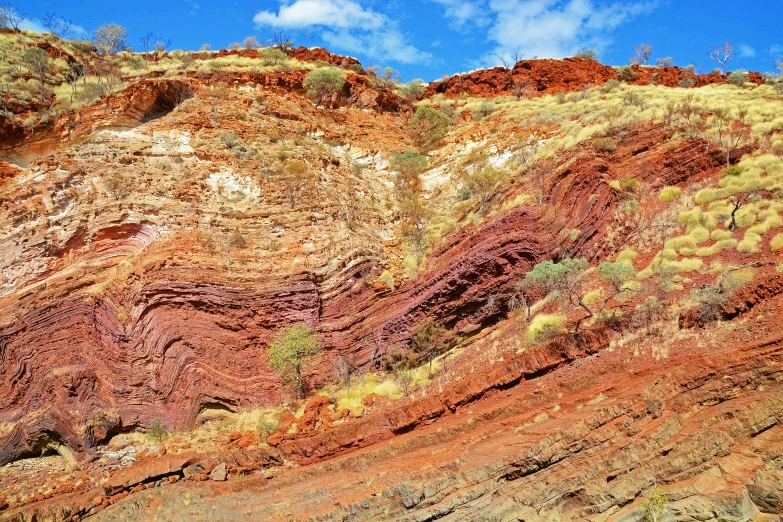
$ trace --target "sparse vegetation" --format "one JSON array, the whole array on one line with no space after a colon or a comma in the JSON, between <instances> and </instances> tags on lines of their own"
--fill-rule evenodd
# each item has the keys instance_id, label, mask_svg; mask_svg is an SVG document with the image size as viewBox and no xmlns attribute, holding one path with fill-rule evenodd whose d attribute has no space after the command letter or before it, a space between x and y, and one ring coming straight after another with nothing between
<instances>
[{"instance_id":1,"label":"sparse vegetation","mask_svg":"<svg viewBox=\"0 0 783 522\"><path fill-rule=\"evenodd\" d=\"M597 61L597 55L595 51L587 48L583 48L578 52L573 57L586 60Z\"/></svg>"},{"instance_id":2,"label":"sparse vegetation","mask_svg":"<svg viewBox=\"0 0 783 522\"><path fill-rule=\"evenodd\" d=\"M157 442L161 441L168 435L169 431L167 427L161 419L156 418L151 421L147 434L152 441Z\"/></svg>"},{"instance_id":3,"label":"sparse vegetation","mask_svg":"<svg viewBox=\"0 0 783 522\"><path fill-rule=\"evenodd\" d=\"M302 367L315 356L321 352L321 347L315 331L311 330L305 323L299 323L283 328L276 334L274 339L268 348L271 369L279 374L284 384L294 383L296 398L301 399L304 394L304 385L302 377Z\"/></svg>"},{"instance_id":4,"label":"sparse vegetation","mask_svg":"<svg viewBox=\"0 0 783 522\"><path fill-rule=\"evenodd\" d=\"M93 44L100 54L110 54L119 52L124 50L128 47L128 43L127 39L128 33L127 29L119 25L113 23L109 23L101 26L95 31L93 39Z\"/></svg>"},{"instance_id":5,"label":"sparse vegetation","mask_svg":"<svg viewBox=\"0 0 783 522\"><path fill-rule=\"evenodd\" d=\"M637 78L637 74L632 67L628 66L623 66L618 68L617 75L618 80L625 82L632 81Z\"/></svg>"},{"instance_id":6,"label":"sparse vegetation","mask_svg":"<svg viewBox=\"0 0 783 522\"><path fill-rule=\"evenodd\" d=\"M647 64L651 56L653 51L653 47L649 45L645 44L641 44L635 49L634 56L630 61L632 64L645 65Z\"/></svg>"},{"instance_id":7,"label":"sparse vegetation","mask_svg":"<svg viewBox=\"0 0 783 522\"><path fill-rule=\"evenodd\" d=\"M726 40L725 42L712 48L709 53L709 57L720 65L720 71L723 75L726 65L734 56L734 47L732 43Z\"/></svg>"},{"instance_id":8,"label":"sparse vegetation","mask_svg":"<svg viewBox=\"0 0 783 522\"><path fill-rule=\"evenodd\" d=\"M411 121L410 127L412 136L417 145L421 146L430 145L436 143L445 137L448 132L450 124L449 118L444 114L436 109L425 106L420 106L416 111Z\"/></svg>"},{"instance_id":9,"label":"sparse vegetation","mask_svg":"<svg viewBox=\"0 0 783 522\"><path fill-rule=\"evenodd\" d=\"M321 67L310 72L306 77L303 85L309 96L316 98L316 106L319 106L326 97L335 95L340 92L345 82L345 73L337 68L327 67Z\"/></svg>"}]
</instances>

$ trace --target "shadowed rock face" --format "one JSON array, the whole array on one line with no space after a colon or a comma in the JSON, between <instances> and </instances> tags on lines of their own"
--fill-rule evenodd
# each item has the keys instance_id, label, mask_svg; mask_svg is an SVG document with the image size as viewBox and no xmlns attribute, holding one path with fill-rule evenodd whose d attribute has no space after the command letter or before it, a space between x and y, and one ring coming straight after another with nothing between
<instances>
[{"instance_id":1,"label":"shadowed rock face","mask_svg":"<svg viewBox=\"0 0 783 522\"><path fill-rule=\"evenodd\" d=\"M180 103L193 95L193 89L185 82L178 80L143 80L131 86L119 96L106 97L94 104L56 119L51 123L37 129L31 134L24 133L24 129L12 126L8 120L3 121L0 132L4 139L0 151L12 158L18 158L28 164L31 159L50 152L70 140L75 140L101 128L113 127L120 128L131 128L169 113Z\"/></svg>"}]
</instances>

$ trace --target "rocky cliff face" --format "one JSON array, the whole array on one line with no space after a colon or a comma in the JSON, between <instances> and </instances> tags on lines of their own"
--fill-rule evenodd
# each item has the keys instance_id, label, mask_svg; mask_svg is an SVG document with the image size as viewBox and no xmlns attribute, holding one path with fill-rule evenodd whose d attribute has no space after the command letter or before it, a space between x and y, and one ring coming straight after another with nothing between
<instances>
[{"instance_id":1,"label":"rocky cliff face","mask_svg":"<svg viewBox=\"0 0 783 522\"><path fill-rule=\"evenodd\" d=\"M366 76L354 75L325 107L315 107L302 93L303 70L143 79L120 93L60 117L31 135L6 125L0 169L0 268L0 464L40 455L51 448L73 457L87 476L97 471L90 462L115 435L146 429L157 419L176 431L190 430L202 413L216 410L239 411L283 401L280 377L270 371L266 347L279 327L302 321L318 326L325 351L305 375L310 392L334 381L337 358L348 359L360 372L379 368L384 355L407 344L416 326L433 317L461 337L464 354L426 395L379 403L358 419L316 396L296 418L291 411L266 444L254 434L233 436L229 450L139 458L136 466L47 492L0 515L11 520L54 520L95 515L106 520L204 516L207 503L215 520L251 516L267 519L519 520L560 518L632 518L643 501L641 493L657 482L670 491L670 512L685 520L746 519L783 511L781 487L781 333L777 320L781 285L767 254L762 274L726 305L722 316L735 322L703 331L686 322L673 347L661 338L640 337L617 347L631 330L632 304L617 305L626 318L521 349L517 321L495 297L513 293L515 282L539 262L580 256L596 264L617 253L607 235L635 232L617 213L626 202L612 184L632 178L651 191L641 203L650 206L662 187L709 183L719 177L725 158L703 138L672 140L675 131L658 122L627 125L610 154L598 153L592 141L553 155L539 186L547 204L506 205L521 194L514 182L500 184L494 193L497 210L440 235L419 272L404 269L388 157L413 145L407 130L413 107L390 91L371 89ZM576 59L519 62L511 71L497 69L453 78L430 86L428 94L503 96L523 84L539 94L582 90L585 83L600 84L616 76L614 69ZM511 126L488 135L485 122L460 126L431 153L425 193L432 206L453 205L461 163L480 145L502 166L508 150L555 131ZM222 484L196 484L216 470L265 474ZM298 50L297 59L347 64L328 53ZM659 80L671 87L690 72L664 69ZM307 176L283 167L293 161L307 164ZM384 270L394 275L394 290L379 281ZM697 77L699 85L723 81L718 77ZM636 82L650 83L643 68Z\"/></svg>"}]
</instances>

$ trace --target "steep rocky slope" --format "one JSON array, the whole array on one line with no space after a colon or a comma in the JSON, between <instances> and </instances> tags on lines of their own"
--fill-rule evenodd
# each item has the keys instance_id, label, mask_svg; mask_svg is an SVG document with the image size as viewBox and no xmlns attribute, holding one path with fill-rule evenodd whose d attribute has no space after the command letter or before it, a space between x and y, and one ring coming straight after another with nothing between
<instances>
[{"instance_id":1,"label":"steep rocky slope","mask_svg":"<svg viewBox=\"0 0 783 522\"><path fill-rule=\"evenodd\" d=\"M649 488L658 483L667 489L669 513L685 520L771 519L783 510L780 294L783 289L773 245L779 192L774 111L763 144L748 138L737 153L765 154L764 188L744 189L765 200L734 234L758 225L753 249L717 249L691 270L685 263L666 289L665 299L677 305L652 336L633 319L642 298L615 299L612 317L542 341L527 337L528 324L506 305L520 278L542 261L581 257L594 265L614 259L627 240L660 229L679 225L638 220L676 212L711 211L698 192L720 184L727 157L708 133L686 136L666 118L624 122L607 137L592 135L572 147L547 149L561 138L561 128L548 121L515 121L512 109L484 118L455 113L449 135L426 151L425 198L444 227L432 235L432 247L417 270L407 265L389 158L415 145L408 129L415 107L388 90L374 88L367 73L349 74L342 91L317 108L302 91L307 70L197 72L135 80L123 91L62 115L30 134L6 124L0 184L0 312L0 464L5 464L0 519L25 520L183 518L293 520L498 520L635 518ZM363 397L363 413L340 409L317 391L336 380L337 360L348 360L356 373L391 370L388 356L409 345L412 335L430 317L455 334L457 348L440 360L440 371L403 399ZM616 77L616 70L591 61L521 61L511 71L496 69L453 78L429 86L428 95L514 96L515 85L535 85L536 95L585 91ZM152 450L113 453L117 437L150 430L155 420L182 434L221 415L289 404L272 433L252 431L216 435L209 449L160 444ZM280 327L302 321L317 327L325 352L305 372L310 401L290 402L265 350ZM689 290L714 284L723 269L753 271L719 307L720 323L703 324L686 306ZM491 187L486 205L464 191L466 173L488 164L511 173ZM653 266L660 246L657 231L638 247L636 267ZM319 51L290 51L301 62L325 61L348 69L356 62ZM687 195L680 204L658 200L663 187L676 187ZM690 72L664 69L661 84L672 88ZM22 494L19 477L46 485L34 494ZM695 238L670 255L694 258ZM554 303L533 292L539 311L554 312ZM32 459L52 452L60 456L48 468ZM695 78L700 86L723 82L720 75ZM761 184L752 166L741 182ZM568 324L580 324L578 310L569 311ZM530 158L525 171L514 166L518 158ZM652 83L642 68L635 83Z\"/></svg>"}]
</instances>

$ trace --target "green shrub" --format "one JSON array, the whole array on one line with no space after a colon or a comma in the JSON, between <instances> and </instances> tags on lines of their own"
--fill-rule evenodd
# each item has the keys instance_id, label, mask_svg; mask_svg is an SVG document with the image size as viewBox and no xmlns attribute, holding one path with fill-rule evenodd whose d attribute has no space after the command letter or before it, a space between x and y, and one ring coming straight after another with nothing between
<instances>
[{"instance_id":1,"label":"green shrub","mask_svg":"<svg viewBox=\"0 0 783 522\"><path fill-rule=\"evenodd\" d=\"M770 244L770 248L773 252L778 250L782 248L783 246L783 233L778 233L771 239Z\"/></svg>"},{"instance_id":2,"label":"green shrub","mask_svg":"<svg viewBox=\"0 0 783 522\"><path fill-rule=\"evenodd\" d=\"M642 111L646 109L646 103L644 99L640 95L632 91L628 91L623 94L622 99L622 103L627 106L635 106L639 107Z\"/></svg>"},{"instance_id":3,"label":"green shrub","mask_svg":"<svg viewBox=\"0 0 783 522\"><path fill-rule=\"evenodd\" d=\"M303 83L304 88L310 96L317 99L316 106L320 105L323 98L340 92L345 82L345 73L337 68L327 67L312 70L306 77Z\"/></svg>"},{"instance_id":4,"label":"green shrub","mask_svg":"<svg viewBox=\"0 0 783 522\"><path fill-rule=\"evenodd\" d=\"M660 68L666 67L670 66L672 62L672 58L670 57L664 57L666 58L661 58L656 60L656 66Z\"/></svg>"},{"instance_id":5,"label":"green shrub","mask_svg":"<svg viewBox=\"0 0 783 522\"><path fill-rule=\"evenodd\" d=\"M561 328L567 319L565 315L559 314L548 315L546 314L537 314L531 321L527 331L527 338L530 343L534 343L543 341L556 335L561 332Z\"/></svg>"},{"instance_id":6,"label":"green shrub","mask_svg":"<svg viewBox=\"0 0 783 522\"><path fill-rule=\"evenodd\" d=\"M427 145L431 145L439 141L447 135L450 124L450 118L438 110L427 106L420 106L416 111L411 121L410 128L411 134L418 146Z\"/></svg>"},{"instance_id":7,"label":"green shrub","mask_svg":"<svg viewBox=\"0 0 783 522\"><path fill-rule=\"evenodd\" d=\"M355 63L350 66L350 70L358 74L364 72L364 70L361 64L359 63Z\"/></svg>"},{"instance_id":8,"label":"green shrub","mask_svg":"<svg viewBox=\"0 0 783 522\"><path fill-rule=\"evenodd\" d=\"M168 429L161 419L156 418L151 421L147 434L153 441L160 442L166 437L168 433Z\"/></svg>"},{"instance_id":9,"label":"green shrub","mask_svg":"<svg viewBox=\"0 0 783 522\"><path fill-rule=\"evenodd\" d=\"M264 65L275 65L287 59L287 54L281 50L277 48L271 47L267 47L259 50L259 58L263 61Z\"/></svg>"},{"instance_id":10,"label":"green shrub","mask_svg":"<svg viewBox=\"0 0 783 522\"><path fill-rule=\"evenodd\" d=\"M573 57L586 60L597 61L597 57L596 52L590 49L584 48L577 52Z\"/></svg>"},{"instance_id":11,"label":"green shrub","mask_svg":"<svg viewBox=\"0 0 783 522\"><path fill-rule=\"evenodd\" d=\"M254 36L247 36L243 41L242 46L247 49L258 49L262 46L261 45Z\"/></svg>"},{"instance_id":12,"label":"green shrub","mask_svg":"<svg viewBox=\"0 0 783 522\"><path fill-rule=\"evenodd\" d=\"M695 79L691 77L687 77L682 79L678 82L678 86L682 88L693 88L697 83Z\"/></svg>"},{"instance_id":13,"label":"green shrub","mask_svg":"<svg viewBox=\"0 0 783 522\"><path fill-rule=\"evenodd\" d=\"M420 100L423 96L426 89L426 85L422 79L415 79L399 88L397 94L408 101L413 102Z\"/></svg>"},{"instance_id":14,"label":"green shrub","mask_svg":"<svg viewBox=\"0 0 783 522\"><path fill-rule=\"evenodd\" d=\"M744 87L747 80L747 71L741 69L732 72L727 76L726 81L728 83L734 85L738 87Z\"/></svg>"},{"instance_id":15,"label":"green shrub","mask_svg":"<svg viewBox=\"0 0 783 522\"><path fill-rule=\"evenodd\" d=\"M601 86L601 91L604 93L609 93L616 89L620 87L620 81L619 81L615 79L609 79L605 84Z\"/></svg>"},{"instance_id":16,"label":"green shrub","mask_svg":"<svg viewBox=\"0 0 783 522\"><path fill-rule=\"evenodd\" d=\"M737 176L738 176L743 173L743 168L739 166L733 166L726 168L724 171L724 177Z\"/></svg>"},{"instance_id":17,"label":"green shrub","mask_svg":"<svg viewBox=\"0 0 783 522\"><path fill-rule=\"evenodd\" d=\"M672 186L668 186L663 188L659 196L659 200L663 202L669 202L676 198L680 196L682 190L678 187Z\"/></svg>"},{"instance_id":18,"label":"green shrub","mask_svg":"<svg viewBox=\"0 0 783 522\"><path fill-rule=\"evenodd\" d=\"M632 81L637 78L637 74L631 66L621 66L617 71L617 76L618 80L626 82L628 81Z\"/></svg>"},{"instance_id":19,"label":"green shrub","mask_svg":"<svg viewBox=\"0 0 783 522\"><path fill-rule=\"evenodd\" d=\"M616 142L610 138L598 138L593 143L595 150L599 152L606 153L614 152L617 147Z\"/></svg>"},{"instance_id":20,"label":"green shrub","mask_svg":"<svg viewBox=\"0 0 783 522\"><path fill-rule=\"evenodd\" d=\"M278 421L265 415L260 418L258 422L257 429L264 439L268 438L275 430L278 424Z\"/></svg>"},{"instance_id":21,"label":"green shrub","mask_svg":"<svg viewBox=\"0 0 783 522\"><path fill-rule=\"evenodd\" d=\"M191 55L193 54L183 53L183 54L179 56L179 61L181 62L183 69L187 70L190 66L192 66L195 61L195 58Z\"/></svg>"},{"instance_id":22,"label":"green shrub","mask_svg":"<svg viewBox=\"0 0 783 522\"><path fill-rule=\"evenodd\" d=\"M393 275L387 270L384 270L382 274L381 274L379 278L381 282L385 283L389 288L392 292L395 288L395 283Z\"/></svg>"},{"instance_id":23,"label":"green shrub","mask_svg":"<svg viewBox=\"0 0 783 522\"><path fill-rule=\"evenodd\" d=\"M306 361L321 352L321 347L314 332L304 323L299 323L284 328L277 333L273 341L268 348L270 367L280 375L283 383L294 383L295 385L297 399L301 399L303 395L303 382L301 372Z\"/></svg>"},{"instance_id":24,"label":"green shrub","mask_svg":"<svg viewBox=\"0 0 783 522\"><path fill-rule=\"evenodd\" d=\"M474 121L479 121L491 115L495 111L495 107L493 103L488 101L486 101L478 105L480 106L473 111L473 117Z\"/></svg>"}]
</instances>

